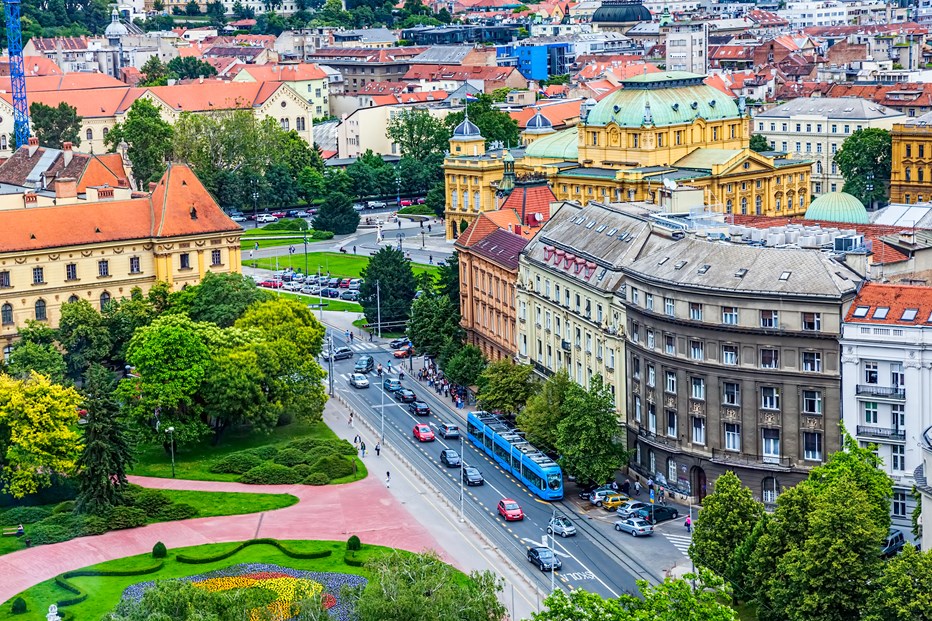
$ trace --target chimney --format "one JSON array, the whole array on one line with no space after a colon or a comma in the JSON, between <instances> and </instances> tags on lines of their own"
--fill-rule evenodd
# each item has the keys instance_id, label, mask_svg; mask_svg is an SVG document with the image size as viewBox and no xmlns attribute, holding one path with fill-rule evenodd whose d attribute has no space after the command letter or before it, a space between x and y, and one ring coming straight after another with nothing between
<instances>
[{"instance_id":1,"label":"chimney","mask_svg":"<svg viewBox=\"0 0 932 621\"><path fill-rule=\"evenodd\" d=\"M26 207L35 206L37 205L37 201L38 197L34 192L26 192L24 195L24 203Z\"/></svg>"},{"instance_id":2,"label":"chimney","mask_svg":"<svg viewBox=\"0 0 932 621\"><path fill-rule=\"evenodd\" d=\"M71 163L73 155L72 146L73 148L72 142L64 142L62 147L64 166L67 166Z\"/></svg>"},{"instance_id":3,"label":"chimney","mask_svg":"<svg viewBox=\"0 0 932 621\"><path fill-rule=\"evenodd\" d=\"M519 236L522 235L522 226L520 225L515 225L514 228L514 233Z\"/></svg>"},{"instance_id":4,"label":"chimney","mask_svg":"<svg viewBox=\"0 0 932 621\"><path fill-rule=\"evenodd\" d=\"M911 245L915 245L915 230L902 230L899 234L899 239L902 243Z\"/></svg>"},{"instance_id":5,"label":"chimney","mask_svg":"<svg viewBox=\"0 0 932 621\"><path fill-rule=\"evenodd\" d=\"M28 153L31 158L36 152L39 146L39 142L37 137L31 136L28 140Z\"/></svg>"},{"instance_id":6,"label":"chimney","mask_svg":"<svg viewBox=\"0 0 932 621\"><path fill-rule=\"evenodd\" d=\"M149 182L148 187L149 193L154 192L157 186L157 183L155 182Z\"/></svg>"},{"instance_id":7,"label":"chimney","mask_svg":"<svg viewBox=\"0 0 932 621\"><path fill-rule=\"evenodd\" d=\"M74 178L63 177L55 180L55 193L56 199L72 199L77 197L77 180Z\"/></svg>"}]
</instances>

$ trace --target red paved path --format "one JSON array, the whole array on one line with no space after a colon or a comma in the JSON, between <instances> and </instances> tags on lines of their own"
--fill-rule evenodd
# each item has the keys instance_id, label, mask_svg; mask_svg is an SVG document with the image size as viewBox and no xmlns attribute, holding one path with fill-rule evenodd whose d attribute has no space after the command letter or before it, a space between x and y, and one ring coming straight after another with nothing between
<instances>
[{"instance_id":1,"label":"red paved path","mask_svg":"<svg viewBox=\"0 0 932 621\"><path fill-rule=\"evenodd\" d=\"M292 539L346 540L350 534L357 534L363 542L417 551L431 549L441 552L441 547L374 475L352 484L329 486L277 485L260 486L235 483L179 480L142 477L130 477L131 482L150 488L263 493L288 493L300 498L296 505L266 513L194 519L154 524L140 528L110 532L99 536L78 538L65 542L17 551L0 557L0 602L5 602L23 590L66 571L114 559L150 552L155 542L161 541L170 548L222 542L239 541L259 537Z\"/></svg>"}]
</instances>

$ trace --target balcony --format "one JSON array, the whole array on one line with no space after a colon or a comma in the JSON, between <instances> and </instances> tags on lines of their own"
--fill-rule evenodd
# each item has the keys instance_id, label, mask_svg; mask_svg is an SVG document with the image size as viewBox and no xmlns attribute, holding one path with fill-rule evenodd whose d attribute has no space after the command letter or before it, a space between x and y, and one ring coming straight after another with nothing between
<instances>
[{"instance_id":1,"label":"balcony","mask_svg":"<svg viewBox=\"0 0 932 621\"><path fill-rule=\"evenodd\" d=\"M561 346L562 350L567 351L571 351L571 344L570 342L566 340L562 340L561 342Z\"/></svg>"},{"instance_id":2,"label":"balcony","mask_svg":"<svg viewBox=\"0 0 932 621\"><path fill-rule=\"evenodd\" d=\"M671 449L679 452L679 445L676 439L658 434L638 424L638 436L649 443Z\"/></svg>"},{"instance_id":3,"label":"balcony","mask_svg":"<svg viewBox=\"0 0 932 621\"><path fill-rule=\"evenodd\" d=\"M766 456L756 456L713 448L712 451L712 461L716 463L731 465L736 465L769 470L780 469L787 469L791 467L790 458L786 457Z\"/></svg>"},{"instance_id":4,"label":"balcony","mask_svg":"<svg viewBox=\"0 0 932 621\"><path fill-rule=\"evenodd\" d=\"M534 367L536 372L545 377L551 377L554 373L553 371L542 364L542 363L534 361Z\"/></svg>"},{"instance_id":5,"label":"balcony","mask_svg":"<svg viewBox=\"0 0 932 621\"><path fill-rule=\"evenodd\" d=\"M905 430L893 428L885 428L869 426L857 425L857 436L861 437L886 439L896 441L905 441Z\"/></svg>"},{"instance_id":6,"label":"balcony","mask_svg":"<svg viewBox=\"0 0 932 621\"><path fill-rule=\"evenodd\" d=\"M856 387L856 394L859 396L867 396L890 399L905 400L905 388L897 386L891 387L886 387L870 384L863 385L859 384Z\"/></svg>"}]
</instances>

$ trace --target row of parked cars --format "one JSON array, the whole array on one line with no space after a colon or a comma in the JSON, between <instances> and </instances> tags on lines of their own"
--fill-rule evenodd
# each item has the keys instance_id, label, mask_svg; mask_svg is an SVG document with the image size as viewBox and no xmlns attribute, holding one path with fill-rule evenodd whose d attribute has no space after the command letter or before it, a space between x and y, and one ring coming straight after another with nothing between
<instances>
[{"instance_id":1,"label":"row of parked cars","mask_svg":"<svg viewBox=\"0 0 932 621\"><path fill-rule=\"evenodd\" d=\"M257 221L259 224L271 223L283 218L307 218L316 214L317 210L312 208L308 210L303 209L299 210L294 209L269 213L255 214L246 214L237 210L233 210L228 212L229 217L235 222Z\"/></svg>"},{"instance_id":2,"label":"row of parked cars","mask_svg":"<svg viewBox=\"0 0 932 621\"><path fill-rule=\"evenodd\" d=\"M359 290L363 281L358 278L342 278L326 276L308 275L292 272L285 272L270 279L260 281L258 286L318 296L334 299L340 299L354 302L359 300Z\"/></svg>"}]
</instances>

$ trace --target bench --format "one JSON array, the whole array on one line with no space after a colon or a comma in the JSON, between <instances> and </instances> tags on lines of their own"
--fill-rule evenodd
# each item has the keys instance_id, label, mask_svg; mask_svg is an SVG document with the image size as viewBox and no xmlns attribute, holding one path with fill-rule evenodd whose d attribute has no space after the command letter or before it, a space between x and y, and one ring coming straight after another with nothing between
<instances>
[{"instance_id":1,"label":"bench","mask_svg":"<svg viewBox=\"0 0 932 621\"><path fill-rule=\"evenodd\" d=\"M2 534L4 536L15 536L21 534L17 526L12 528L4 528Z\"/></svg>"}]
</instances>

